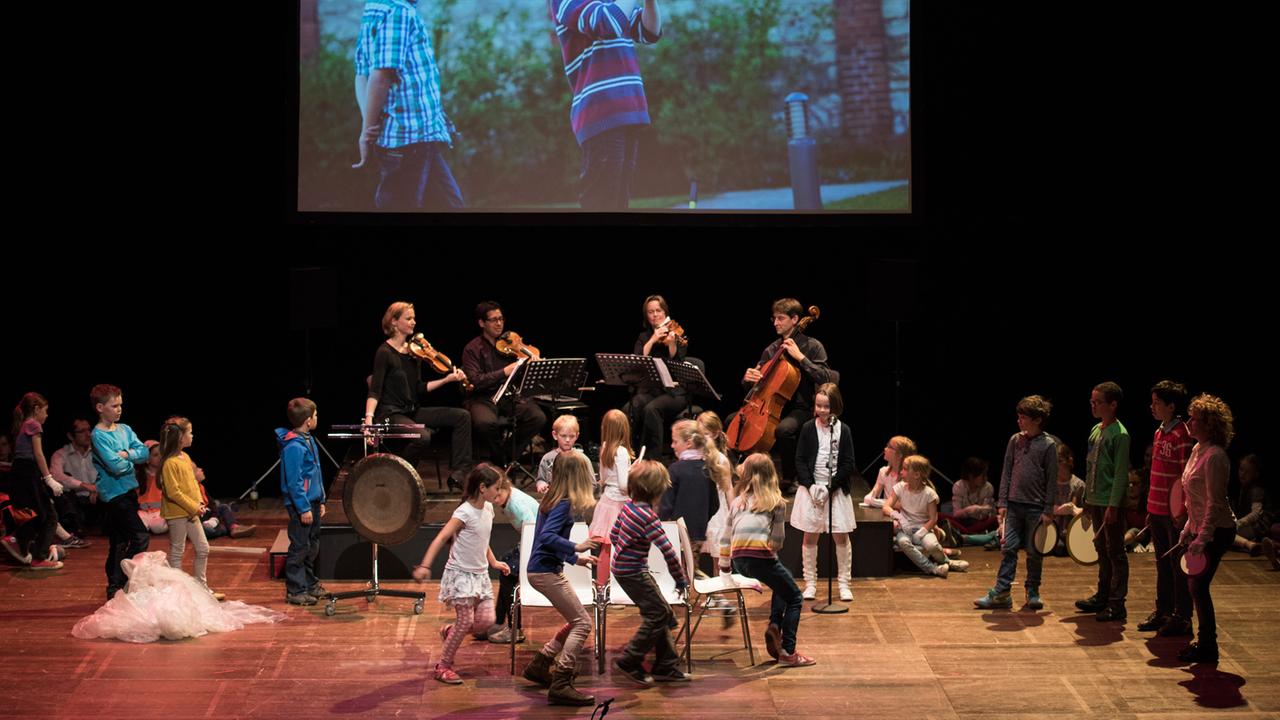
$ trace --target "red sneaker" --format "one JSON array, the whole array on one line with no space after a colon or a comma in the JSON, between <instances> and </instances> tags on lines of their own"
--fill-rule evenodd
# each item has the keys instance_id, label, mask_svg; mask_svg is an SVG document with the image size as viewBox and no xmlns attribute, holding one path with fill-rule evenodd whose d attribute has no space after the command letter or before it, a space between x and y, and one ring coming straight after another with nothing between
<instances>
[{"instance_id":1,"label":"red sneaker","mask_svg":"<svg viewBox=\"0 0 1280 720\"><path fill-rule=\"evenodd\" d=\"M433 678L443 683L456 685L463 683L463 679L451 668L436 664Z\"/></svg>"},{"instance_id":2,"label":"red sneaker","mask_svg":"<svg viewBox=\"0 0 1280 720\"><path fill-rule=\"evenodd\" d=\"M799 667L816 665L816 661L808 657L803 655L797 651L789 655L782 653L778 660L778 666L789 667Z\"/></svg>"}]
</instances>

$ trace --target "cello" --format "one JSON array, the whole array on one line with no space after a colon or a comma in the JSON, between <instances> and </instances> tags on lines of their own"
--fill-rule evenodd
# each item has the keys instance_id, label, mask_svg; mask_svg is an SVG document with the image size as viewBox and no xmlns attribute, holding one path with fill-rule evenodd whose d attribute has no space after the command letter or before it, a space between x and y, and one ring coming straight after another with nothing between
<instances>
[{"instance_id":1,"label":"cello","mask_svg":"<svg viewBox=\"0 0 1280 720\"><path fill-rule=\"evenodd\" d=\"M786 358L787 353L781 341L776 352L760 369L761 377L747 394L740 410L734 414L725 434L729 447L740 452L767 452L775 443L775 430L781 419L782 409L794 394L801 380L801 370ZM810 306L806 317L802 318L783 340L788 339L805 330L821 314L818 307Z\"/></svg>"}]
</instances>

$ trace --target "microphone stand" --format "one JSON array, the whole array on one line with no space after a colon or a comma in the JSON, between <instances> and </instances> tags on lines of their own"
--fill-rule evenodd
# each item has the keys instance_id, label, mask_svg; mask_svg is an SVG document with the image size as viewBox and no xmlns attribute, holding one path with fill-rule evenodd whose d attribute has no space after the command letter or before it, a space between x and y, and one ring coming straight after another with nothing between
<instances>
[{"instance_id":1,"label":"microphone stand","mask_svg":"<svg viewBox=\"0 0 1280 720\"><path fill-rule=\"evenodd\" d=\"M824 614L835 614L848 613L849 607L833 602L833 582L835 574L835 562L836 548L834 539L833 522L834 493L833 484L838 446L834 437L834 431L837 420L832 418L830 428L830 435L829 452L827 461L828 477L828 533L829 554L828 561L828 600L824 603L815 603L811 608L813 612Z\"/></svg>"}]
</instances>

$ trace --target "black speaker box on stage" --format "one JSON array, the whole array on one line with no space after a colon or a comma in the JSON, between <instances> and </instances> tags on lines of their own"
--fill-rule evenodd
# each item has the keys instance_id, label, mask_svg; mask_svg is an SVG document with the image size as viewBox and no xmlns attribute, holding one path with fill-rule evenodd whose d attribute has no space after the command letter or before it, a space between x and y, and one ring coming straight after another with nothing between
<instances>
[{"instance_id":1,"label":"black speaker box on stage","mask_svg":"<svg viewBox=\"0 0 1280 720\"><path fill-rule=\"evenodd\" d=\"M345 581L369 581L372 564L371 543L361 538L350 525L333 525L321 527L320 549L316 564L316 576L322 580ZM430 544L443 527L443 524L428 524L420 527L418 532L409 541L393 546L379 545L379 580L384 581L410 581L413 567L420 563ZM501 558L510 550L519 545L519 534L507 523L495 523L492 530L490 545L496 557ZM439 552L432 566L432 577L439 580L449 555L447 546ZM496 579L499 573L491 568L490 576Z\"/></svg>"}]
</instances>

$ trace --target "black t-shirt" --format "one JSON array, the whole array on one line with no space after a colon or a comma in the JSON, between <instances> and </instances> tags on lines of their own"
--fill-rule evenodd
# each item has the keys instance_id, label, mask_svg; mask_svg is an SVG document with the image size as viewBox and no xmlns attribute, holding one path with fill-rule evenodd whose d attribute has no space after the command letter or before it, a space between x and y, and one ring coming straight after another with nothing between
<instances>
[{"instance_id":1,"label":"black t-shirt","mask_svg":"<svg viewBox=\"0 0 1280 720\"><path fill-rule=\"evenodd\" d=\"M393 349L386 343L382 343L375 354L374 367L368 397L379 400L375 412L375 420L380 421L393 414L413 415L418 407L418 397L423 387L421 376L421 359L411 354L402 354Z\"/></svg>"},{"instance_id":2,"label":"black t-shirt","mask_svg":"<svg viewBox=\"0 0 1280 720\"><path fill-rule=\"evenodd\" d=\"M687 345L676 344L676 354L673 358L669 353L667 345L656 341L651 348L648 356L662 359L665 362L683 362L687 355ZM647 328L639 334L634 346L633 355L643 355L644 346L656 332L651 328ZM637 391L651 394L664 391L661 385L657 383L643 383L637 386Z\"/></svg>"}]
</instances>

